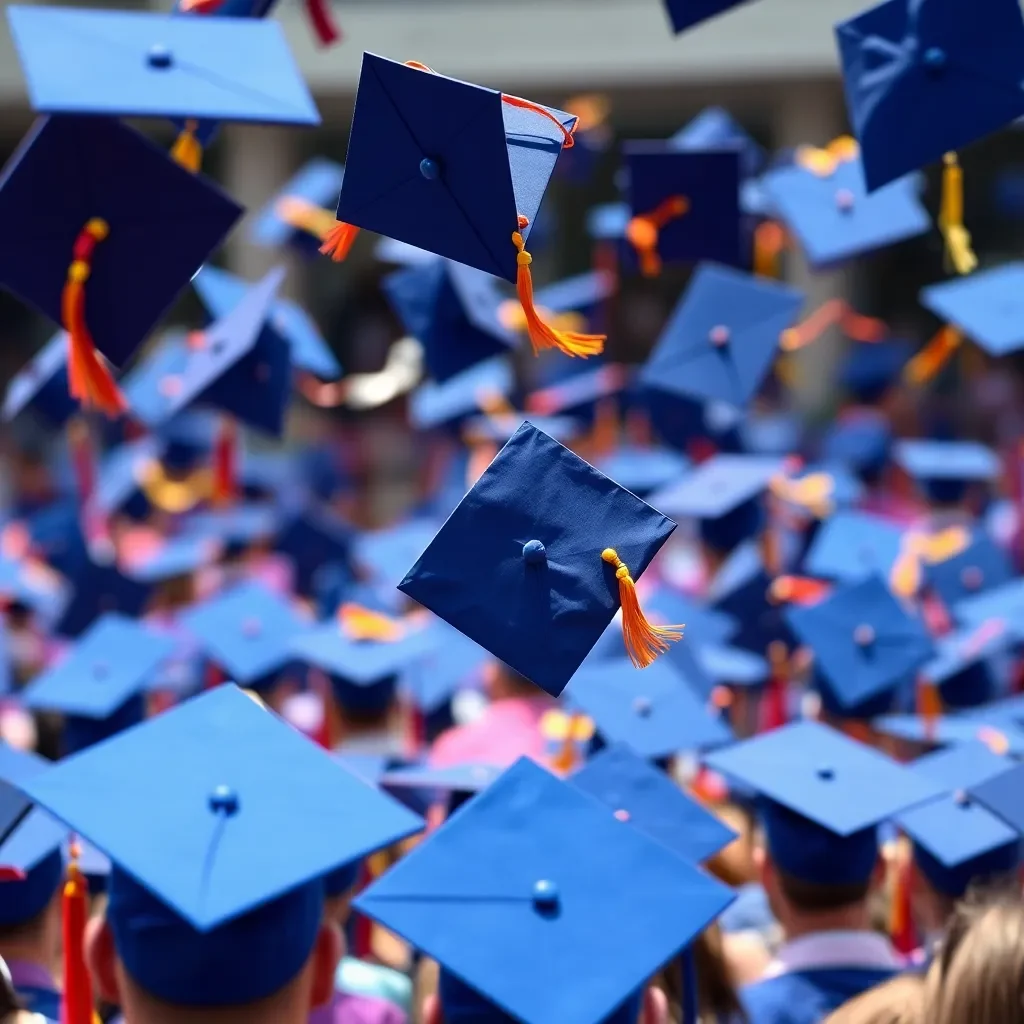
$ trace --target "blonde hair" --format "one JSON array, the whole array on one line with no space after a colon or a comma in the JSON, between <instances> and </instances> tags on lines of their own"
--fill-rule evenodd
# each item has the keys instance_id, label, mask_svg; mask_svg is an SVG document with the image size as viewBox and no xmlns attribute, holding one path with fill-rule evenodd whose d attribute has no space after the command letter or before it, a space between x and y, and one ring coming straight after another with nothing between
<instances>
[{"instance_id":1,"label":"blonde hair","mask_svg":"<svg viewBox=\"0 0 1024 1024\"><path fill-rule=\"evenodd\" d=\"M875 987L849 1001L825 1019L824 1024L920 1024L927 1019L924 1012L926 983L922 975L902 975Z\"/></svg>"}]
</instances>

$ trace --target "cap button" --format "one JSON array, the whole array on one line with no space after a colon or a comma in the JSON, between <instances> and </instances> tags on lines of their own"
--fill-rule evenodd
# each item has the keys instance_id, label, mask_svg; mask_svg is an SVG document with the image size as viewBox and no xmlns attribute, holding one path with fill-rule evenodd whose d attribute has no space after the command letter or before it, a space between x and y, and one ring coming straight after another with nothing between
<instances>
[{"instance_id":1,"label":"cap button","mask_svg":"<svg viewBox=\"0 0 1024 1024\"><path fill-rule=\"evenodd\" d=\"M855 628L853 637L855 642L859 647L864 648L868 647L873 644L876 638L875 630L870 624L862 623Z\"/></svg>"},{"instance_id":2,"label":"cap button","mask_svg":"<svg viewBox=\"0 0 1024 1024\"><path fill-rule=\"evenodd\" d=\"M835 776L834 768L828 765L822 765L817 768L816 773L818 778L824 781L831 781Z\"/></svg>"},{"instance_id":3,"label":"cap button","mask_svg":"<svg viewBox=\"0 0 1024 1024\"><path fill-rule=\"evenodd\" d=\"M424 157L420 162L419 169L423 178L429 181L437 180L440 175L440 169L438 164L434 159Z\"/></svg>"},{"instance_id":4,"label":"cap button","mask_svg":"<svg viewBox=\"0 0 1024 1024\"><path fill-rule=\"evenodd\" d=\"M730 332L728 327L723 325L715 325L709 333L709 341L716 347L720 348L726 346L730 340Z\"/></svg>"},{"instance_id":5,"label":"cap button","mask_svg":"<svg viewBox=\"0 0 1024 1024\"><path fill-rule=\"evenodd\" d=\"M961 580L962 584L966 589L973 590L980 589L983 582L983 573L979 566L966 566L961 573Z\"/></svg>"},{"instance_id":6,"label":"cap button","mask_svg":"<svg viewBox=\"0 0 1024 1024\"><path fill-rule=\"evenodd\" d=\"M147 62L150 67L154 69L165 69L170 68L173 64L173 57L171 51L165 46L161 44L155 44L150 49L147 56Z\"/></svg>"},{"instance_id":7,"label":"cap button","mask_svg":"<svg viewBox=\"0 0 1024 1024\"><path fill-rule=\"evenodd\" d=\"M92 671L93 678L98 681L101 681L107 678L109 674L109 664L104 661L98 661L93 664Z\"/></svg>"},{"instance_id":8,"label":"cap button","mask_svg":"<svg viewBox=\"0 0 1024 1024\"><path fill-rule=\"evenodd\" d=\"M631 818L630 812L623 808L621 808L614 811L614 817L618 820L624 822L628 822Z\"/></svg>"},{"instance_id":9,"label":"cap button","mask_svg":"<svg viewBox=\"0 0 1024 1024\"><path fill-rule=\"evenodd\" d=\"M539 565L546 562L546 549L544 544L535 538L525 543L523 547L523 557L526 563L530 565Z\"/></svg>"},{"instance_id":10,"label":"cap button","mask_svg":"<svg viewBox=\"0 0 1024 1024\"><path fill-rule=\"evenodd\" d=\"M209 796L209 806L211 811L217 814L222 814L226 817L234 815L239 810L239 801L236 792L228 786L223 784L217 786Z\"/></svg>"},{"instance_id":11,"label":"cap button","mask_svg":"<svg viewBox=\"0 0 1024 1024\"><path fill-rule=\"evenodd\" d=\"M650 715L652 708L651 699L645 696L637 696L632 703L632 707L635 714L642 717L646 717Z\"/></svg>"},{"instance_id":12,"label":"cap button","mask_svg":"<svg viewBox=\"0 0 1024 1024\"><path fill-rule=\"evenodd\" d=\"M957 789L952 795L953 801L955 805L964 808L969 807L971 800L970 796L964 789Z\"/></svg>"},{"instance_id":13,"label":"cap button","mask_svg":"<svg viewBox=\"0 0 1024 1024\"><path fill-rule=\"evenodd\" d=\"M853 192L848 189L839 189L836 193L835 199L837 208L842 212L848 212L853 209L855 202L855 197Z\"/></svg>"},{"instance_id":14,"label":"cap button","mask_svg":"<svg viewBox=\"0 0 1024 1024\"><path fill-rule=\"evenodd\" d=\"M532 899L535 908L542 911L550 911L556 909L559 901L558 889L554 882L547 880L541 880L536 882L533 888Z\"/></svg>"},{"instance_id":15,"label":"cap button","mask_svg":"<svg viewBox=\"0 0 1024 1024\"><path fill-rule=\"evenodd\" d=\"M939 47L929 47L924 53L923 58L925 66L931 71L936 72L940 72L945 69L947 62L947 56L944 50Z\"/></svg>"},{"instance_id":16,"label":"cap button","mask_svg":"<svg viewBox=\"0 0 1024 1024\"><path fill-rule=\"evenodd\" d=\"M259 636L262 630L261 621L255 617L244 619L241 629L244 636L250 638L255 638Z\"/></svg>"}]
</instances>

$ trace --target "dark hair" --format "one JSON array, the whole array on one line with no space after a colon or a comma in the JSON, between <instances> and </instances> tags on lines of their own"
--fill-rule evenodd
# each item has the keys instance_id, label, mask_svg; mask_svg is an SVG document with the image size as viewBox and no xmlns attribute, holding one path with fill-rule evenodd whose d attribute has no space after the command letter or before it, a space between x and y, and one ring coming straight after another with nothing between
<instances>
[{"instance_id":1,"label":"dark hair","mask_svg":"<svg viewBox=\"0 0 1024 1024\"><path fill-rule=\"evenodd\" d=\"M866 900L871 889L871 881L840 884L823 884L804 881L794 877L776 866L779 886L783 895L797 910L809 913L820 913L843 909Z\"/></svg>"},{"instance_id":2,"label":"dark hair","mask_svg":"<svg viewBox=\"0 0 1024 1024\"><path fill-rule=\"evenodd\" d=\"M0 971L0 1021L5 1019L23 1008L21 1003L15 991L7 969Z\"/></svg>"},{"instance_id":3,"label":"dark hair","mask_svg":"<svg viewBox=\"0 0 1024 1024\"><path fill-rule=\"evenodd\" d=\"M522 675L502 661L496 659L496 663L502 681L508 688L517 694L528 696L536 694L543 694L543 690L526 677Z\"/></svg>"},{"instance_id":4,"label":"dark hair","mask_svg":"<svg viewBox=\"0 0 1024 1024\"><path fill-rule=\"evenodd\" d=\"M697 938L693 946L694 965L696 969L699 1016L716 1020L728 1020L734 1024L746 1023L748 1018L730 977L722 948L721 931L714 924ZM676 957L662 969L656 980L657 985L664 991L669 1003L673 1020L680 1020L682 1016L683 990L683 974L680 957Z\"/></svg>"}]
</instances>

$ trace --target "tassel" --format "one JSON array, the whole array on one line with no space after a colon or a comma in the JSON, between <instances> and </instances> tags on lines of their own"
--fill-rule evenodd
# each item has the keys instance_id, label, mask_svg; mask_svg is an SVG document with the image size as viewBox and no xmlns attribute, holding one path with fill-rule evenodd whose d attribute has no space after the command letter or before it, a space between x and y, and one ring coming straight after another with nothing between
<instances>
[{"instance_id":1,"label":"tassel","mask_svg":"<svg viewBox=\"0 0 1024 1024\"><path fill-rule=\"evenodd\" d=\"M325 47L339 41L342 37L340 32L331 16L328 3L324 0L306 0L306 12L320 45Z\"/></svg>"},{"instance_id":2,"label":"tassel","mask_svg":"<svg viewBox=\"0 0 1024 1024\"><path fill-rule=\"evenodd\" d=\"M833 299L825 302L799 325L783 331L780 337L780 347L785 352L797 351L816 341L830 327L838 325L850 339L867 343L884 340L888 332L883 321L857 313L843 299Z\"/></svg>"},{"instance_id":3,"label":"tassel","mask_svg":"<svg viewBox=\"0 0 1024 1024\"><path fill-rule=\"evenodd\" d=\"M785 645L778 641L774 641L769 645L767 653L770 669L770 674L761 708L759 732L766 732L784 726L788 721L788 686L789 660Z\"/></svg>"},{"instance_id":4,"label":"tassel","mask_svg":"<svg viewBox=\"0 0 1024 1024\"><path fill-rule=\"evenodd\" d=\"M606 398L598 401L595 405L595 412L593 425L590 437L591 452L595 458L610 455L617 445L620 432L620 420L615 400Z\"/></svg>"},{"instance_id":5,"label":"tassel","mask_svg":"<svg viewBox=\"0 0 1024 1024\"><path fill-rule=\"evenodd\" d=\"M892 943L901 955L908 956L916 950L918 946L911 909L910 875L911 867L910 855L905 843L900 843L897 849L890 906L889 932Z\"/></svg>"},{"instance_id":6,"label":"tassel","mask_svg":"<svg viewBox=\"0 0 1024 1024\"><path fill-rule=\"evenodd\" d=\"M217 507L226 507L233 503L237 495L237 478L238 444L237 427L233 418L226 416L221 419L213 454L213 479L211 501Z\"/></svg>"},{"instance_id":7,"label":"tassel","mask_svg":"<svg viewBox=\"0 0 1024 1024\"><path fill-rule=\"evenodd\" d=\"M826 519L831 515L833 508L832 496L834 489L834 479L830 474L823 472L813 472L797 480L793 480L780 474L769 481L769 488L773 496L790 505L798 507L806 513L818 519Z\"/></svg>"},{"instance_id":8,"label":"tassel","mask_svg":"<svg viewBox=\"0 0 1024 1024\"><path fill-rule=\"evenodd\" d=\"M488 417L507 416L514 416L516 411L508 399L497 390L492 388L481 388L476 391L475 397L478 408ZM540 410L532 409L530 410L542 414Z\"/></svg>"},{"instance_id":9,"label":"tassel","mask_svg":"<svg viewBox=\"0 0 1024 1024\"><path fill-rule=\"evenodd\" d=\"M279 219L296 230L304 232L316 238L323 243L338 222L332 212L298 196L282 196L275 202L274 213Z\"/></svg>"},{"instance_id":10,"label":"tassel","mask_svg":"<svg viewBox=\"0 0 1024 1024\"><path fill-rule=\"evenodd\" d=\"M890 588L897 596L910 601L918 592L922 579L920 538L913 534L908 534L904 539L899 553L890 572Z\"/></svg>"},{"instance_id":11,"label":"tassel","mask_svg":"<svg viewBox=\"0 0 1024 1024\"><path fill-rule=\"evenodd\" d=\"M109 235L109 225L99 217L88 221L76 239L62 294L62 323L68 335L68 370L70 394L86 409L96 409L115 419L127 410L127 405L102 358L96 348L87 324L85 314L85 285L91 273L95 246Z\"/></svg>"},{"instance_id":12,"label":"tassel","mask_svg":"<svg viewBox=\"0 0 1024 1024\"><path fill-rule=\"evenodd\" d=\"M180 0L179 9L182 13L199 14L212 14L219 10L223 5L226 0Z\"/></svg>"},{"instance_id":13,"label":"tassel","mask_svg":"<svg viewBox=\"0 0 1024 1024\"><path fill-rule=\"evenodd\" d=\"M754 231L754 273L759 276L776 279L780 278L780 256L786 245L786 234L780 223L773 221L762 221Z\"/></svg>"},{"instance_id":14,"label":"tassel","mask_svg":"<svg viewBox=\"0 0 1024 1024\"><path fill-rule=\"evenodd\" d=\"M326 233L323 238L323 243L319 249L320 253L328 256L335 262L341 262L346 259L359 232L359 228L351 224L337 221Z\"/></svg>"},{"instance_id":15,"label":"tassel","mask_svg":"<svg viewBox=\"0 0 1024 1024\"><path fill-rule=\"evenodd\" d=\"M199 172L202 166L203 148L196 135L199 126L197 120L189 119L185 123L170 151L170 155L173 160L185 169L195 174Z\"/></svg>"},{"instance_id":16,"label":"tassel","mask_svg":"<svg viewBox=\"0 0 1024 1024\"><path fill-rule=\"evenodd\" d=\"M935 742L937 723L943 712L943 703L938 686L920 677L917 682L916 695L916 711L922 720L924 728L924 737L927 742Z\"/></svg>"},{"instance_id":17,"label":"tassel","mask_svg":"<svg viewBox=\"0 0 1024 1024\"><path fill-rule=\"evenodd\" d=\"M873 746L873 736L871 728L868 722L857 719L848 719L843 721L842 726L842 730L849 738L868 746Z\"/></svg>"},{"instance_id":18,"label":"tassel","mask_svg":"<svg viewBox=\"0 0 1024 1024\"><path fill-rule=\"evenodd\" d=\"M954 271L963 276L977 269L978 261L971 244L971 237L963 222L964 205L963 192L963 173L955 152L945 153L944 160L939 227L945 241L947 261Z\"/></svg>"},{"instance_id":19,"label":"tassel","mask_svg":"<svg viewBox=\"0 0 1024 1024\"><path fill-rule=\"evenodd\" d=\"M661 273L662 263L658 249L659 232L670 222L683 216L689 211L690 203L684 196L676 195L666 199L650 213L634 216L626 226L626 238L636 252L643 276L654 277Z\"/></svg>"},{"instance_id":20,"label":"tassel","mask_svg":"<svg viewBox=\"0 0 1024 1024\"><path fill-rule=\"evenodd\" d=\"M773 580L769 589L769 600L778 604L794 604L800 606L807 606L817 604L829 594L831 587L828 583L808 577L803 577L791 575L780 575Z\"/></svg>"},{"instance_id":21,"label":"tassel","mask_svg":"<svg viewBox=\"0 0 1024 1024\"><path fill-rule=\"evenodd\" d=\"M76 840L71 844L67 875L62 897L63 953L63 989L61 999L61 1024L92 1024L94 1016L91 982L85 959L85 933L88 914L88 885L79 865L80 847Z\"/></svg>"},{"instance_id":22,"label":"tassel","mask_svg":"<svg viewBox=\"0 0 1024 1024\"><path fill-rule=\"evenodd\" d=\"M479 442L473 444L470 451L466 469L465 485L467 492L477 482L497 455L497 446L492 443Z\"/></svg>"},{"instance_id":23,"label":"tassel","mask_svg":"<svg viewBox=\"0 0 1024 1024\"><path fill-rule=\"evenodd\" d=\"M352 602L345 602L339 606L337 614L340 628L352 640L370 640L378 642L395 642L405 635L405 627L400 621Z\"/></svg>"},{"instance_id":24,"label":"tassel","mask_svg":"<svg viewBox=\"0 0 1024 1024\"><path fill-rule=\"evenodd\" d=\"M552 770L564 777L568 775L576 766L580 758L577 748L577 733L579 729L579 722L585 717L577 712L572 712L569 716L559 749L551 760Z\"/></svg>"},{"instance_id":25,"label":"tassel","mask_svg":"<svg viewBox=\"0 0 1024 1024\"><path fill-rule=\"evenodd\" d=\"M918 385L926 383L931 380L939 373L962 343L963 337L958 329L950 325L946 325L939 330L920 352L919 352L905 365L903 377L907 383Z\"/></svg>"},{"instance_id":26,"label":"tassel","mask_svg":"<svg viewBox=\"0 0 1024 1024\"><path fill-rule=\"evenodd\" d=\"M94 490L95 480L95 453L92 436L87 422L79 417L69 421L67 427L67 435L80 507L87 506Z\"/></svg>"},{"instance_id":27,"label":"tassel","mask_svg":"<svg viewBox=\"0 0 1024 1024\"><path fill-rule=\"evenodd\" d=\"M976 733L976 738L983 743L994 753L1001 756L1007 756L1010 748L1008 739L1004 733L990 726L981 726Z\"/></svg>"},{"instance_id":28,"label":"tassel","mask_svg":"<svg viewBox=\"0 0 1024 1024\"><path fill-rule=\"evenodd\" d=\"M683 624L662 626L651 624L646 618L640 606L634 581L630 575L628 567L623 563L614 549L606 548L601 555L602 559L615 567L615 574L619 584L619 594L622 611L622 623L625 646L629 657L634 666L642 669L652 664L656 657L668 650L670 643L682 639Z\"/></svg>"},{"instance_id":29,"label":"tassel","mask_svg":"<svg viewBox=\"0 0 1024 1024\"><path fill-rule=\"evenodd\" d=\"M204 683L204 689L209 690L214 689L223 684L227 678L222 669L217 665L213 663L208 663L206 667Z\"/></svg>"},{"instance_id":30,"label":"tassel","mask_svg":"<svg viewBox=\"0 0 1024 1024\"><path fill-rule=\"evenodd\" d=\"M585 334L567 331L557 331L542 320L534 304L531 268L532 257L525 247L525 242L520 231L514 231L511 237L517 249L517 293L526 318L526 328L535 354L544 349L555 348L569 356L586 358L603 352L605 336ZM520 228L527 226L526 217L519 217Z\"/></svg>"}]
</instances>

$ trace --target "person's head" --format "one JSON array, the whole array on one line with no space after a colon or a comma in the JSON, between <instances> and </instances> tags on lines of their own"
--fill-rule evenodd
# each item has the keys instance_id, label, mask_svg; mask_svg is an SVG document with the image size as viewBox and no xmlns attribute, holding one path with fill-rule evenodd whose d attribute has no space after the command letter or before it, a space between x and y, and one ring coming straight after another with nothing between
<instances>
[{"instance_id":1,"label":"person's head","mask_svg":"<svg viewBox=\"0 0 1024 1024\"><path fill-rule=\"evenodd\" d=\"M545 695L545 691L501 661L493 660L484 665L484 679L488 695L492 701L507 699L541 697Z\"/></svg>"},{"instance_id":2,"label":"person's head","mask_svg":"<svg viewBox=\"0 0 1024 1024\"><path fill-rule=\"evenodd\" d=\"M324 916L326 920L344 929L350 916L351 902L357 886L363 861L359 859L341 867L327 874L324 879Z\"/></svg>"},{"instance_id":3,"label":"person's head","mask_svg":"<svg viewBox=\"0 0 1024 1024\"><path fill-rule=\"evenodd\" d=\"M903 975L870 989L846 1003L825 1019L824 1024L924 1024L927 1019L924 1014L925 979L920 975L909 974Z\"/></svg>"},{"instance_id":4,"label":"person's head","mask_svg":"<svg viewBox=\"0 0 1024 1024\"><path fill-rule=\"evenodd\" d=\"M332 997L335 971L343 950L339 925L325 917L325 886L320 878L208 931L200 932L115 865L111 873L106 914L91 921L87 937L87 959L102 1000L122 1007L128 1020L149 1024L245 1021L249 1024L304 1024L311 1009L327 1002Z\"/></svg>"},{"instance_id":5,"label":"person's head","mask_svg":"<svg viewBox=\"0 0 1024 1024\"><path fill-rule=\"evenodd\" d=\"M0 884L0 957L27 960L53 970L58 964L61 939L61 884L63 876L63 860L59 846L45 856L20 879Z\"/></svg>"},{"instance_id":6,"label":"person's head","mask_svg":"<svg viewBox=\"0 0 1024 1024\"><path fill-rule=\"evenodd\" d=\"M697 1005L700 1019L743 1021L746 1017L732 980L730 967L723 946L723 937L717 924L713 924L695 940L692 947L698 991ZM681 1018L683 1001L683 971L677 957L663 969L657 980L658 988L665 993L671 1012L671 1019Z\"/></svg>"}]
</instances>

